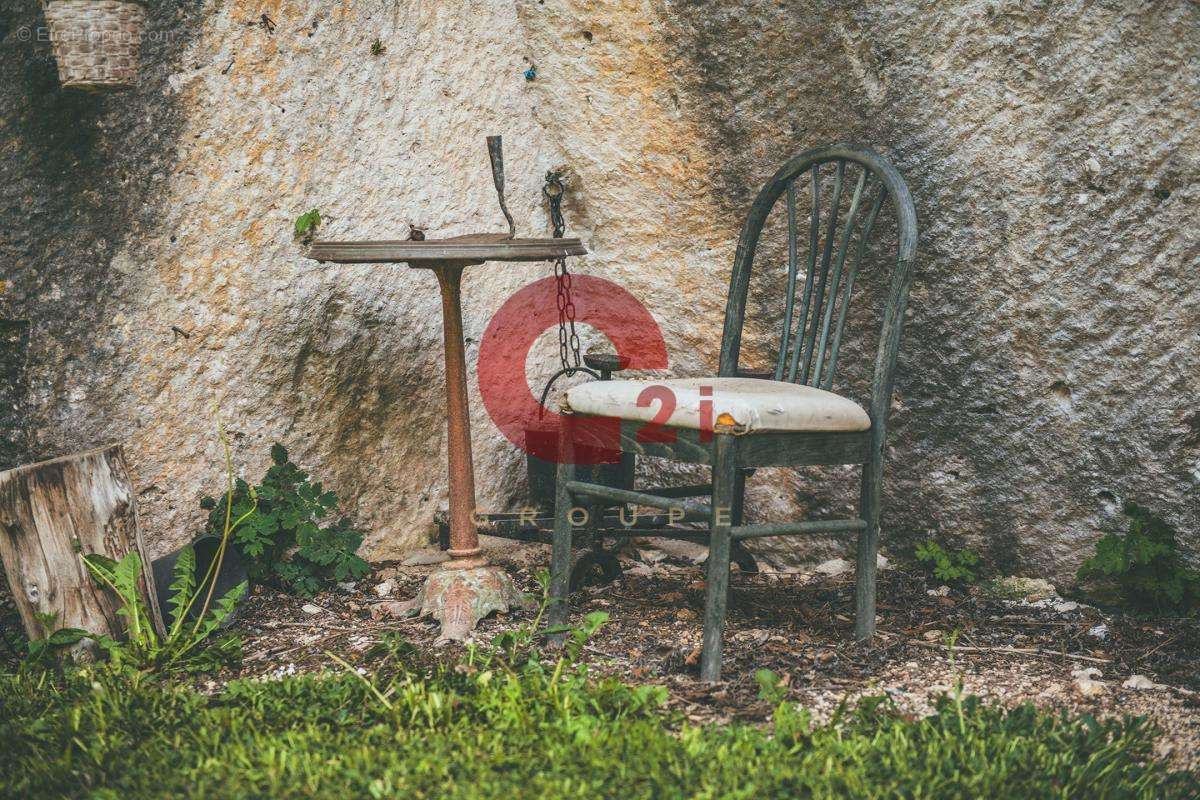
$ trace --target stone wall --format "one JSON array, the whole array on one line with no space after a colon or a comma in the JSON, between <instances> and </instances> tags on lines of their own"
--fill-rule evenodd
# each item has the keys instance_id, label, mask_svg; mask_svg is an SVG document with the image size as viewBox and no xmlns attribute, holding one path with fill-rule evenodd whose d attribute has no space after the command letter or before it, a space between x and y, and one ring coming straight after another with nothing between
<instances>
[{"instance_id":1,"label":"stone wall","mask_svg":"<svg viewBox=\"0 0 1200 800\"><path fill-rule=\"evenodd\" d=\"M1200 292L1197 288L1200 193L1200 9L1192 2L815 3L786 0L655 2L357 0L343 3L231 0L153 2L139 90L99 99L60 92L48 45L22 33L44 24L34 3L0 0L0 325L4 325L5 403L23 408L23 431L1 414L7 463L120 440L127 441L152 547L167 551L197 529L197 499L220 482L213 405L219 404L247 478L259 476L275 439L349 498L349 509L370 532L366 554L384 559L424 542L445 495L439 310L433 276L397 268L320 265L305 259L290 230L297 214L320 207L323 237L404 237L413 225L436 237L501 228L481 139L504 133L511 205L522 233L547 233L540 181L550 167L569 174L568 226L593 249L574 268L622 283L656 315L678 374L698 374L714 368L733 243L754 192L787 155L830 140L857 140L887 152L909 179L921 223L920 255L895 399L885 511L885 553L930 535L971 543L998 566L1067 578L1101 532L1120 526L1119 501L1133 497L1168 516L1194 553L1200 524ZM481 506L513 507L523 495L523 458L490 424L473 386L475 443ZM818 476L765 472L752 480L752 510L761 517L835 509L854 492L815 489L814 476L845 486L854 474L836 470ZM490 317L507 297L549 267L481 268L468 276L465 301L470 358ZM535 386L553 371L552 331L535 350L527 374ZM837 549L834 542L772 551L781 560Z\"/></svg>"}]
</instances>

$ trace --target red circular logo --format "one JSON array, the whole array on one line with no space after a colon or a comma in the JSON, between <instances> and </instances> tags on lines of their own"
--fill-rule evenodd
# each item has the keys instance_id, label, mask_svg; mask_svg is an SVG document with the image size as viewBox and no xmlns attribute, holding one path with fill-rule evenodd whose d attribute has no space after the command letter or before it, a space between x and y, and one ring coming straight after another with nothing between
<instances>
[{"instance_id":1,"label":"red circular logo","mask_svg":"<svg viewBox=\"0 0 1200 800\"><path fill-rule=\"evenodd\" d=\"M533 344L546 331L558 325L556 278L548 277L525 286L506 301L490 321L481 341L478 363L480 393L489 416L508 440L526 452L556 462L556 433L562 420L560 415L548 409L539 420L540 405L526 381L525 364ZM668 365L666 346L660 329L646 308L629 292L613 282L593 276L572 275L571 294L576 311L576 323L591 325L603 333L631 369L665 369ZM575 454L577 463L599 463L611 460L611 454ZM602 439L617 446L615 419L610 434Z\"/></svg>"}]
</instances>

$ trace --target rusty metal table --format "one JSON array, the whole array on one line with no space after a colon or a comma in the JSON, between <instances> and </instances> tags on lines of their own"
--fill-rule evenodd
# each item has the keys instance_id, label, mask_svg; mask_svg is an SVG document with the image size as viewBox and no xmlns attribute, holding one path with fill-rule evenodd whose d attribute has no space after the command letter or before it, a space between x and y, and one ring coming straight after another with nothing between
<instances>
[{"instance_id":1,"label":"rusty metal table","mask_svg":"<svg viewBox=\"0 0 1200 800\"><path fill-rule=\"evenodd\" d=\"M313 244L309 256L317 261L350 264L404 263L413 268L431 269L436 274L441 294L446 375L448 442L450 551L451 560L428 579L419 596L404 610L433 616L442 621L442 638L463 638L473 629L476 622L492 610L506 608L513 596L510 580L498 568L490 567L481 553L474 518L475 498L460 288L464 269L488 262L541 262L588 253L579 238L537 239L510 238L507 234L477 234L440 240L404 241L318 241Z\"/></svg>"}]
</instances>

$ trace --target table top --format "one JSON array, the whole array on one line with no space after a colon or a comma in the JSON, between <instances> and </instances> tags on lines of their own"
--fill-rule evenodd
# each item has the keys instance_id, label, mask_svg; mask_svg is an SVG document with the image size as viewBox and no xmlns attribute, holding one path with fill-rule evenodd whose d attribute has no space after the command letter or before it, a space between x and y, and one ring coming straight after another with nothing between
<instances>
[{"instance_id":1,"label":"table top","mask_svg":"<svg viewBox=\"0 0 1200 800\"><path fill-rule=\"evenodd\" d=\"M584 255L589 251L578 238L507 238L507 234L490 234L475 234L445 239L414 241L316 241L310 249L310 257L318 261L340 263L407 263L413 266L421 266L451 263L464 264L477 264L489 261L532 262L552 260L562 257Z\"/></svg>"}]
</instances>

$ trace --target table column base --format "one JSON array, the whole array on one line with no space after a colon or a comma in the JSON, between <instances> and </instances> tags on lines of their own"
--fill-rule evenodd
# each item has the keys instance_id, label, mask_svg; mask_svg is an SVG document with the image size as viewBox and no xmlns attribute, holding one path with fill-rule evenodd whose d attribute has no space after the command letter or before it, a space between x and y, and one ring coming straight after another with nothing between
<instances>
[{"instance_id":1,"label":"table column base","mask_svg":"<svg viewBox=\"0 0 1200 800\"><path fill-rule=\"evenodd\" d=\"M532 599L517 590L503 568L487 564L486 558L477 556L472 558L458 559L448 562L428 577L417 597L405 604L404 613L409 616L432 617L441 623L440 641L465 639L473 632L479 620L496 611L507 612L513 607L529 607L533 605Z\"/></svg>"},{"instance_id":2,"label":"table column base","mask_svg":"<svg viewBox=\"0 0 1200 800\"><path fill-rule=\"evenodd\" d=\"M482 556L482 548L478 547L458 550L460 549L451 548L446 551L452 560L447 562L448 568L464 568L478 566L483 566L487 564L487 559Z\"/></svg>"}]
</instances>

